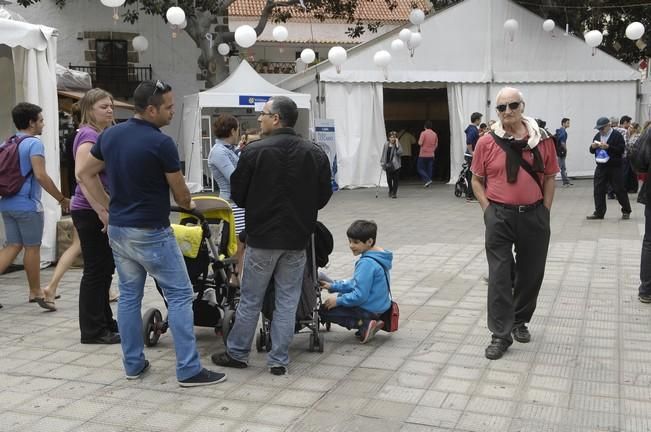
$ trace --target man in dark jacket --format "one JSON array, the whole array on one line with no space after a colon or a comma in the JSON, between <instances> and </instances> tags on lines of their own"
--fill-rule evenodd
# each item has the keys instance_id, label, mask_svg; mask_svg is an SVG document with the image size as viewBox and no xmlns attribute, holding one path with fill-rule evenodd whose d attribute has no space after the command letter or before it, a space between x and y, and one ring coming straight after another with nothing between
<instances>
[{"instance_id":1,"label":"man in dark jacket","mask_svg":"<svg viewBox=\"0 0 651 432\"><path fill-rule=\"evenodd\" d=\"M315 227L318 210L324 207L332 195L330 167L327 156L319 147L297 135L293 128L298 116L297 106L290 98L280 96L271 98L264 106L258 120L265 138L249 144L242 152L236 169L231 176L231 197L238 206L246 209L246 244L240 298L233 327L227 339L226 352L212 356L212 361L221 366L242 368L247 367L248 358L267 287L272 277L275 288L275 304L271 329L271 350L268 355L267 365L273 375L285 375L289 361L288 350L294 333L296 309L299 301L306 256L305 251L309 238Z\"/></svg>"},{"instance_id":2,"label":"man in dark jacket","mask_svg":"<svg viewBox=\"0 0 651 432\"><path fill-rule=\"evenodd\" d=\"M594 176L594 194L595 210L593 214L585 217L589 220L603 219L606 212L606 197L608 184L611 184L621 206L622 219L630 219L631 208L628 196L624 187L622 169L622 159L625 149L625 139L618 131L611 127L608 117L602 117L597 120L595 127L599 132L594 136L593 141L589 148L590 153L594 154L597 164Z\"/></svg>"}]
</instances>

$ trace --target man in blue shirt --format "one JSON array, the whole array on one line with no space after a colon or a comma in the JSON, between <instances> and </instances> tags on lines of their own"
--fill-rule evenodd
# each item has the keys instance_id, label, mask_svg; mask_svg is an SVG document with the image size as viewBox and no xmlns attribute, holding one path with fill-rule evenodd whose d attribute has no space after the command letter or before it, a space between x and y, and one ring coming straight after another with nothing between
<instances>
[{"instance_id":1,"label":"man in blue shirt","mask_svg":"<svg viewBox=\"0 0 651 432\"><path fill-rule=\"evenodd\" d=\"M102 209L98 215L108 227L108 234L120 280L120 294L118 310L118 323L123 354L123 362L127 379L139 379L149 368L149 361L145 359L142 332L141 304L147 273L159 283L168 304L168 322L174 338L176 354L176 376L181 388L214 384L225 381L226 375L202 368L196 348L192 304L193 292L184 261L170 226L170 189L179 206L187 209L195 207L181 171L177 148L172 139L158 129L169 124L174 114L174 99L170 86L159 80L142 82L134 91L135 116L128 121L107 129L100 135L87 160L78 170L79 180ZM111 197L107 195L97 176L103 169L106 173Z\"/></svg>"},{"instance_id":2,"label":"man in blue shirt","mask_svg":"<svg viewBox=\"0 0 651 432\"><path fill-rule=\"evenodd\" d=\"M6 245L0 252L0 274L2 274L15 259L22 249L25 249L23 263L30 289L29 302L38 302L43 307L50 309L44 305L43 299L44 295L40 287L40 249L44 225L43 207L41 203L42 188L58 201L64 212L68 212L70 200L62 194L46 171L44 145L36 136L42 134L44 123L41 106L23 102L16 105L12 110L12 118L17 130L14 140L19 140L18 151L21 175L26 178L19 191L14 195L2 197L0 201L0 208L5 228Z\"/></svg>"},{"instance_id":3,"label":"man in blue shirt","mask_svg":"<svg viewBox=\"0 0 651 432\"><path fill-rule=\"evenodd\" d=\"M556 146L557 154L562 180L563 186L570 186L574 185L570 181L566 171L567 140L568 136L566 129L570 127L570 118L563 118L561 121L561 127L556 130Z\"/></svg>"},{"instance_id":4,"label":"man in blue shirt","mask_svg":"<svg viewBox=\"0 0 651 432\"><path fill-rule=\"evenodd\" d=\"M464 155L464 158L468 166L468 169L466 174L467 182L466 197L467 201L476 201L472 189L472 172L469 170L472 163L472 159L475 147L479 138L479 127L483 115L478 112L474 112L471 116L471 122L465 130L466 138L466 147Z\"/></svg>"}]
</instances>

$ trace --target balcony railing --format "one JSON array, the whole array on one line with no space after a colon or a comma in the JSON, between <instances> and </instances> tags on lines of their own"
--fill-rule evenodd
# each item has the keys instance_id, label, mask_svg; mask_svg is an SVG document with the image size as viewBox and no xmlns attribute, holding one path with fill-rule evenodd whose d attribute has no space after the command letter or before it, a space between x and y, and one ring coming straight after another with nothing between
<instances>
[{"instance_id":1,"label":"balcony railing","mask_svg":"<svg viewBox=\"0 0 651 432\"><path fill-rule=\"evenodd\" d=\"M261 61L257 61L252 64L257 73L278 74L292 74L296 73L295 62L277 62Z\"/></svg>"},{"instance_id":2,"label":"balcony railing","mask_svg":"<svg viewBox=\"0 0 651 432\"><path fill-rule=\"evenodd\" d=\"M70 64L69 69L86 72L90 74L93 86L101 88L110 92L113 96L123 98L131 98L135 89L143 80L151 80L152 74L152 66L144 67L139 67L128 65L108 65L86 66L75 66Z\"/></svg>"}]
</instances>

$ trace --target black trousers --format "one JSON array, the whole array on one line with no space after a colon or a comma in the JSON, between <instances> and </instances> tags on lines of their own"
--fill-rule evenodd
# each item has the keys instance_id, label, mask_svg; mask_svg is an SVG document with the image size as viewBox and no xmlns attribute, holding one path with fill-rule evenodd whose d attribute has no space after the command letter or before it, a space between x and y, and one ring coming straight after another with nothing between
<instances>
[{"instance_id":1,"label":"black trousers","mask_svg":"<svg viewBox=\"0 0 651 432\"><path fill-rule=\"evenodd\" d=\"M598 163L594 175L594 196L595 210L594 214L601 217L605 215L607 209L606 204L606 199L608 184L612 185L613 190L621 207L622 213L631 213L631 207L627 193L624 186L623 167L622 163L616 163L615 165L607 166Z\"/></svg>"},{"instance_id":2,"label":"black trousers","mask_svg":"<svg viewBox=\"0 0 651 432\"><path fill-rule=\"evenodd\" d=\"M640 280L639 295L651 295L651 205L645 205L645 231L642 245L640 269Z\"/></svg>"},{"instance_id":3,"label":"black trousers","mask_svg":"<svg viewBox=\"0 0 651 432\"><path fill-rule=\"evenodd\" d=\"M79 303L79 322L81 334L81 340L93 339L104 335L110 331L118 331L109 302L109 291L115 267L111 248L110 248L107 234L102 232L103 225L94 210L73 210L71 213L74 225L79 235L84 263L83 273L80 284Z\"/></svg>"},{"instance_id":4,"label":"black trousers","mask_svg":"<svg viewBox=\"0 0 651 432\"><path fill-rule=\"evenodd\" d=\"M488 313L488 328L495 336L512 342L511 332L514 327L530 322L536 307L537 298L543 279L550 236L550 212L542 205L523 213L491 203L484 212L485 231L485 246L489 270L487 309ZM512 251L515 246L515 257Z\"/></svg>"},{"instance_id":5,"label":"black trousers","mask_svg":"<svg viewBox=\"0 0 651 432\"><path fill-rule=\"evenodd\" d=\"M389 195L392 196L397 195L398 186L400 169L393 171L386 171L387 181L389 189Z\"/></svg>"},{"instance_id":6,"label":"black trousers","mask_svg":"<svg viewBox=\"0 0 651 432\"><path fill-rule=\"evenodd\" d=\"M468 185L466 193L466 198L470 199L474 198L474 194L472 188L472 173L470 169L472 162L472 157L468 156L464 156L464 158L468 166L468 169L466 175L467 183Z\"/></svg>"}]
</instances>

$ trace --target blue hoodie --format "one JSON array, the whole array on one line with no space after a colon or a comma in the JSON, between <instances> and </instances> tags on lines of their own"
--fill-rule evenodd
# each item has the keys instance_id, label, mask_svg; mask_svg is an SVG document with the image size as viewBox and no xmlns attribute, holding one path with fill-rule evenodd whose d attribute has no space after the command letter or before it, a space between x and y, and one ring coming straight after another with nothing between
<instances>
[{"instance_id":1,"label":"blue hoodie","mask_svg":"<svg viewBox=\"0 0 651 432\"><path fill-rule=\"evenodd\" d=\"M392 266L393 255L391 251L365 251L360 257L355 266L354 274L352 279L334 281L331 286L330 291L339 293L335 305L345 307L359 307L371 313L383 313L390 307L391 299L387 282L390 277L389 272Z\"/></svg>"}]
</instances>

